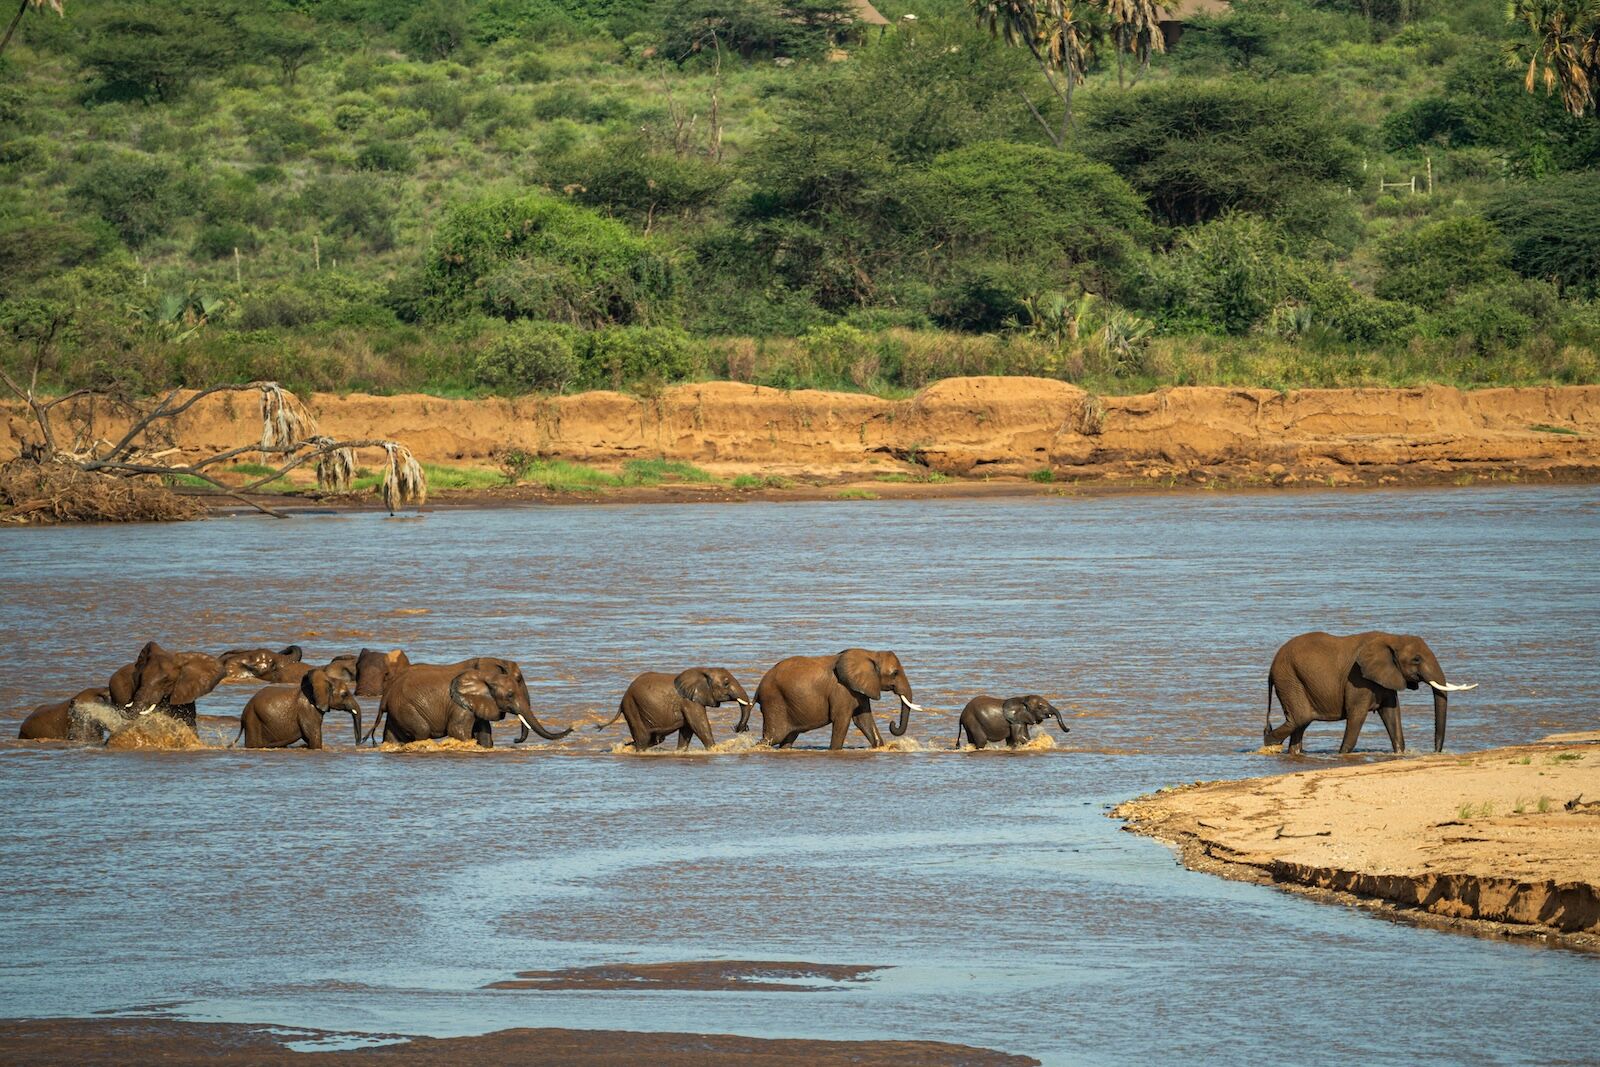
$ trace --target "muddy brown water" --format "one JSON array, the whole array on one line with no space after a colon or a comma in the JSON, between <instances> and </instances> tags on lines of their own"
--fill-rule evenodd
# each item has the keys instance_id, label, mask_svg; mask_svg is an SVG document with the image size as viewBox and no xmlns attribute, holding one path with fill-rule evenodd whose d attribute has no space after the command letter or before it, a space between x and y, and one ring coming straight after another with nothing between
<instances>
[{"instance_id":1,"label":"muddy brown water","mask_svg":"<svg viewBox=\"0 0 1600 1067\"><path fill-rule=\"evenodd\" d=\"M758 753L647 757L613 754L624 728L513 748L507 728L492 754L352 752L347 718L327 718L328 752L120 752L16 742L1 745L0 1016L160 1014L371 1033L472 1034L516 1026L727 1032L754 1036L938 1039L1032 1055L1049 1064L1236 1061L1593 1063L1600 960L1445 934L1179 869L1164 846L1120 832L1105 807L1163 784L1289 770L1288 759L1258 755L1267 665L1281 640L1305 629L1385 628L1426 634L1454 680L1482 683L1454 700L1448 748L1462 752L1595 725L1600 704L1600 493L1591 487L1450 491L447 511L399 521L373 515L217 520L181 526L8 531L0 536L0 703L8 736L27 707L100 683L148 637L178 649L301 642L312 659L378 645L436 661L497 652L523 664L541 719L556 726L607 718L635 672L726 665L750 688L776 658L858 645L897 649L923 705L900 752ZM952 752L956 710L974 693L1044 692L1069 712L1072 733L1027 754ZM555 982L560 988L486 988L526 972L659 973L658 964L779 961L756 982ZM252 686L226 685L202 702L202 739L225 745ZM1402 694L1412 744L1432 739L1427 697ZM1312 727L1305 766L1335 761L1339 727ZM1375 719L1363 734L1360 758L1381 758L1388 745ZM728 741L734 713L713 713L719 740Z\"/></svg>"}]
</instances>

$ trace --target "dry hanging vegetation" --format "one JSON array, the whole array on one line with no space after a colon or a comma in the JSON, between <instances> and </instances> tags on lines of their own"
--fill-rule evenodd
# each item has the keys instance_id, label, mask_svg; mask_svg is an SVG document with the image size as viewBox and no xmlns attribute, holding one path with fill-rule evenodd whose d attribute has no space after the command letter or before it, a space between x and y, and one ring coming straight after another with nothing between
<instances>
[{"instance_id":1,"label":"dry hanging vegetation","mask_svg":"<svg viewBox=\"0 0 1600 1067\"><path fill-rule=\"evenodd\" d=\"M2 369L0 381L26 403L39 429L39 440L25 445L20 456L0 467L0 522L35 523L90 521L167 521L194 518L206 512L198 497L226 495L274 517L288 516L248 495L304 464L314 462L319 490L348 492L355 478L357 449L384 449L385 457L381 494L391 514L407 503L423 504L427 493L425 474L405 444L384 439L338 441L320 432L313 416L294 395L272 381L213 386L180 399L180 390L173 390L153 404L125 399L113 390L80 389L46 401L37 395L38 363L26 389ZM261 397L261 438L187 463L163 462L178 452L173 435L176 418L213 393L257 392ZM240 486L227 485L216 476L217 466L252 451L278 460L278 467ZM126 417L129 427L114 441L98 435L95 421ZM168 483L180 479L193 483L177 493Z\"/></svg>"}]
</instances>

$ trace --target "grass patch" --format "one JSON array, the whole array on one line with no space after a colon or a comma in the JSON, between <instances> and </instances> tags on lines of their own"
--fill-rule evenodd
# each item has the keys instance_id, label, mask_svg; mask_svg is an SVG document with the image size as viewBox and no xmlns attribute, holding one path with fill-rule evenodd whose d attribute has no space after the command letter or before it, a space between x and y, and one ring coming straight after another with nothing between
<instances>
[{"instance_id":1,"label":"grass patch","mask_svg":"<svg viewBox=\"0 0 1600 1067\"><path fill-rule=\"evenodd\" d=\"M751 474L743 474L735 477L730 484L736 489L752 490L764 488L773 489L787 489L792 487L794 483L789 479L774 475L762 476Z\"/></svg>"},{"instance_id":2,"label":"grass patch","mask_svg":"<svg viewBox=\"0 0 1600 1067\"><path fill-rule=\"evenodd\" d=\"M1553 764L1567 762L1578 761L1584 759L1584 753L1567 752L1553 755L1548 762Z\"/></svg>"},{"instance_id":3,"label":"grass patch","mask_svg":"<svg viewBox=\"0 0 1600 1067\"><path fill-rule=\"evenodd\" d=\"M915 473L899 471L877 475L875 480L886 483L904 483L937 484L952 481L951 476L938 471L929 470Z\"/></svg>"},{"instance_id":4,"label":"grass patch","mask_svg":"<svg viewBox=\"0 0 1600 1067\"><path fill-rule=\"evenodd\" d=\"M517 481L534 485L556 492L592 492L604 489L621 487L624 483L622 477L581 464L560 460L536 459L519 470Z\"/></svg>"},{"instance_id":5,"label":"grass patch","mask_svg":"<svg viewBox=\"0 0 1600 1067\"><path fill-rule=\"evenodd\" d=\"M660 459L637 459L628 461L624 464L622 477L624 484L649 486L667 482L675 482L699 484L709 484L715 480L710 473L690 463Z\"/></svg>"},{"instance_id":6,"label":"grass patch","mask_svg":"<svg viewBox=\"0 0 1600 1067\"><path fill-rule=\"evenodd\" d=\"M1475 805L1469 802L1461 805L1457 811L1458 818L1464 822L1477 817L1487 818L1493 814L1493 803L1488 801Z\"/></svg>"},{"instance_id":7,"label":"grass patch","mask_svg":"<svg viewBox=\"0 0 1600 1067\"><path fill-rule=\"evenodd\" d=\"M878 499L878 495L869 490L857 488L851 488L842 490L836 494L836 498L842 500L851 500L855 499L866 500L873 500Z\"/></svg>"},{"instance_id":8,"label":"grass patch","mask_svg":"<svg viewBox=\"0 0 1600 1067\"><path fill-rule=\"evenodd\" d=\"M1054 473L1050 468L1046 467L1035 471L1028 475L1029 480L1039 483L1052 483L1055 479Z\"/></svg>"},{"instance_id":9,"label":"grass patch","mask_svg":"<svg viewBox=\"0 0 1600 1067\"><path fill-rule=\"evenodd\" d=\"M230 473L255 478L271 474L278 468L264 464L249 462L240 462L232 464L228 469Z\"/></svg>"},{"instance_id":10,"label":"grass patch","mask_svg":"<svg viewBox=\"0 0 1600 1067\"><path fill-rule=\"evenodd\" d=\"M1548 424L1536 424L1529 427L1532 431L1544 433L1571 436L1578 436L1579 432L1574 429L1566 427L1561 427Z\"/></svg>"}]
</instances>

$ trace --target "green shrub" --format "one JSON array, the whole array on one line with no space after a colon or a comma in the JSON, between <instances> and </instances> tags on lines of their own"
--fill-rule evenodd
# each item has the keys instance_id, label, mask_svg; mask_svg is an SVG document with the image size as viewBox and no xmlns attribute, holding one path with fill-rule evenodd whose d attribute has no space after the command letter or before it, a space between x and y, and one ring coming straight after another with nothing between
<instances>
[{"instance_id":1,"label":"green shrub","mask_svg":"<svg viewBox=\"0 0 1600 1067\"><path fill-rule=\"evenodd\" d=\"M196 199L193 184L186 175L165 161L126 151L119 151L85 168L70 192L73 199L108 222L130 246L137 247L167 230L176 219L192 210Z\"/></svg>"},{"instance_id":2,"label":"green shrub","mask_svg":"<svg viewBox=\"0 0 1600 1067\"><path fill-rule=\"evenodd\" d=\"M201 228L196 237L192 252L198 258L218 259L232 255L235 249L243 251L253 251L257 243L256 235L249 227L241 223L225 222L209 224Z\"/></svg>"},{"instance_id":3,"label":"green shrub","mask_svg":"<svg viewBox=\"0 0 1600 1067\"><path fill-rule=\"evenodd\" d=\"M925 171L910 177L903 193L908 214L920 224L913 239L915 246L939 248L941 256L957 262L974 257L1028 265L1042 273L1038 287L1058 287L1097 273L1084 267L1095 262L1115 264L1126 257L1132 245L1149 241L1152 232L1142 198L1109 168L1072 153L1031 145L991 142L972 145L938 156ZM1099 278L1093 288L1104 292L1104 280Z\"/></svg>"},{"instance_id":4,"label":"green shrub","mask_svg":"<svg viewBox=\"0 0 1600 1067\"><path fill-rule=\"evenodd\" d=\"M359 240L374 251L383 251L393 246L395 237L394 219L399 191L392 181L375 175L325 176L308 183L299 199L301 208L323 222L326 234Z\"/></svg>"},{"instance_id":5,"label":"green shrub","mask_svg":"<svg viewBox=\"0 0 1600 1067\"><path fill-rule=\"evenodd\" d=\"M427 114L432 125L451 129L458 128L466 119L468 112L467 103L461 90L455 86L445 82L428 82L414 87L403 95L405 105Z\"/></svg>"},{"instance_id":6,"label":"green shrub","mask_svg":"<svg viewBox=\"0 0 1600 1067\"><path fill-rule=\"evenodd\" d=\"M1527 279L1513 279L1463 292L1431 317L1431 333L1448 338L1467 338L1478 352L1491 352L1513 347L1527 340L1535 331L1548 328L1557 318L1560 308L1559 298L1553 286L1548 283Z\"/></svg>"},{"instance_id":7,"label":"green shrub","mask_svg":"<svg viewBox=\"0 0 1600 1067\"><path fill-rule=\"evenodd\" d=\"M409 172L414 166L414 160L410 150L406 145L393 141L380 140L367 143L359 151L356 158L356 169L363 171L396 172Z\"/></svg>"},{"instance_id":8,"label":"green shrub","mask_svg":"<svg viewBox=\"0 0 1600 1067\"><path fill-rule=\"evenodd\" d=\"M583 335L578 344L583 384L593 387L620 389L625 384L654 379L666 382L687 380L703 373L703 365L696 345L682 330L669 327L613 326L598 329Z\"/></svg>"},{"instance_id":9,"label":"green shrub","mask_svg":"<svg viewBox=\"0 0 1600 1067\"><path fill-rule=\"evenodd\" d=\"M1247 214L1234 214L1181 232L1171 252L1158 263L1161 315L1168 330L1186 329L1237 334L1245 333L1264 320L1268 313L1289 295L1289 263L1281 233L1267 221Z\"/></svg>"},{"instance_id":10,"label":"green shrub","mask_svg":"<svg viewBox=\"0 0 1600 1067\"><path fill-rule=\"evenodd\" d=\"M483 348L474 365L474 379L479 385L503 392L520 393L535 391L559 392L578 379L582 367L575 352L573 329L558 323L525 321L509 323Z\"/></svg>"},{"instance_id":11,"label":"green shrub","mask_svg":"<svg viewBox=\"0 0 1600 1067\"><path fill-rule=\"evenodd\" d=\"M1043 281L1030 268L1003 263L980 263L966 264L957 262L947 281L939 286L929 307L936 324L950 328L975 332L995 332L1022 318L1025 313L1025 301L1036 292Z\"/></svg>"},{"instance_id":12,"label":"green shrub","mask_svg":"<svg viewBox=\"0 0 1600 1067\"><path fill-rule=\"evenodd\" d=\"M1403 343L1417 330L1418 316L1417 309L1408 304L1360 296L1350 303L1335 310L1329 316L1329 325L1344 339L1354 344L1366 346L1385 347Z\"/></svg>"},{"instance_id":13,"label":"green shrub","mask_svg":"<svg viewBox=\"0 0 1600 1067\"><path fill-rule=\"evenodd\" d=\"M576 201L643 221L704 208L714 203L731 179L730 171L697 155L683 156L655 149L646 139L633 135L609 140L568 154L546 158L537 173L545 185L566 190Z\"/></svg>"},{"instance_id":14,"label":"green shrub","mask_svg":"<svg viewBox=\"0 0 1600 1067\"><path fill-rule=\"evenodd\" d=\"M490 196L453 207L442 218L425 261L425 286L432 316L455 316L474 307L506 319L538 318L578 325L643 324L671 315L675 285L673 265L646 240L632 234L621 224L543 194Z\"/></svg>"},{"instance_id":15,"label":"green shrub","mask_svg":"<svg viewBox=\"0 0 1600 1067\"><path fill-rule=\"evenodd\" d=\"M463 0L426 0L398 30L409 54L421 59L446 59L465 43L469 33L468 9Z\"/></svg>"},{"instance_id":16,"label":"green shrub","mask_svg":"<svg viewBox=\"0 0 1600 1067\"><path fill-rule=\"evenodd\" d=\"M1508 246L1493 225L1478 216L1463 216L1427 223L1382 243L1377 250L1382 271L1374 290L1380 298L1402 301L1426 308L1436 308L1452 293L1507 276Z\"/></svg>"}]
</instances>

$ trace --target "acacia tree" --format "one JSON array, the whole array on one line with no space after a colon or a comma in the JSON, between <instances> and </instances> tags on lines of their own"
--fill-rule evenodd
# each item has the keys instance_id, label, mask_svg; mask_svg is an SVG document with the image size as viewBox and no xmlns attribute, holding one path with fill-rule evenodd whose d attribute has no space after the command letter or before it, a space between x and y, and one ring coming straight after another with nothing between
<instances>
[{"instance_id":1,"label":"acacia tree","mask_svg":"<svg viewBox=\"0 0 1600 1067\"><path fill-rule=\"evenodd\" d=\"M1076 3L1071 0L969 0L979 23L994 36L1002 37L1008 46L1027 46L1062 108L1060 123L1049 123L1025 93L1024 102L1056 148L1065 148L1073 119L1073 97L1076 86L1082 83L1095 55L1096 45L1102 33L1098 9L1088 3Z\"/></svg>"},{"instance_id":2,"label":"acacia tree","mask_svg":"<svg viewBox=\"0 0 1600 1067\"><path fill-rule=\"evenodd\" d=\"M1531 93L1541 81L1547 94L1559 91L1564 106L1573 116L1583 117L1591 108L1600 113L1600 0L1513 0L1508 9L1512 19L1526 26L1535 39L1531 46L1512 44L1511 53L1514 59L1528 58L1525 87Z\"/></svg>"}]
</instances>

